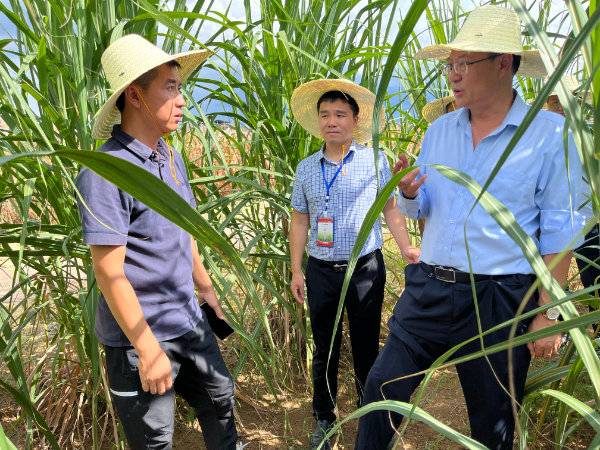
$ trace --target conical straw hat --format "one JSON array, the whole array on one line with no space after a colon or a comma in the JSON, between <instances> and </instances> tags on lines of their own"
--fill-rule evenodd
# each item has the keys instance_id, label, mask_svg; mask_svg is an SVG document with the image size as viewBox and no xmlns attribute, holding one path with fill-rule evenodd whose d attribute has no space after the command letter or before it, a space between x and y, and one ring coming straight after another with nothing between
<instances>
[{"instance_id":1,"label":"conical straw hat","mask_svg":"<svg viewBox=\"0 0 600 450\"><path fill-rule=\"evenodd\" d=\"M423 48L415 55L413 59L447 59L452 51L484 52L502 54L506 53L521 56L521 63L517 74L523 77L542 78L547 75L547 71L537 50L524 51L521 41L521 23L516 11L504 7L487 5L476 9L471 12L454 40L450 43L430 46Z\"/></svg>"},{"instance_id":2,"label":"conical straw hat","mask_svg":"<svg viewBox=\"0 0 600 450\"><path fill-rule=\"evenodd\" d=\"M154 68L173 60L179 63L181 67L178 71L182 81L188 77L196 68L210 56L211 52L202 50L194 50L173 55L169 55L141 36L134 34L130 34L119 39L108 47L103 54L101 60L104 71L113 92L111 96L102 107L97 116L93 128L92 135L95 139L104 140L110 138L113 125L121 123L121 116L116 104L117 99L128 86L140 76Z\"/></svg>"},{"instance_id":3,"label":"conical straw hat","mask_svg":"<svg viewBox=\"0 0 600 450\"><path fill-rule=\"evenodd\" d=\"M300 125L311 134L317 137L322 138L318 122L317 102L324 93L331 91L340 91L354 98L359 107L359 117L357 125L353 133L353 137L356 142L361 144L370 141L372 136L373 109L376 97L371 91L349 80L341 79L321 79L302 84L294 90L291 99L291 108L294 116ZM385 126L385 114L382 106L379 127L380 132Z\"/></svg>"},{"instance_id":4,"label":"conical straw hat","mask_svg":"<svg viewBox=\"0 0 600 450\"><path fill-rule=\"evenodd\" d=\"M422 115L428 123L432 123L447 112L446 109L449 104L455 100L455 96L452 95L435 100L425 105L422 110Z\"/></svg>"}]
</instances>

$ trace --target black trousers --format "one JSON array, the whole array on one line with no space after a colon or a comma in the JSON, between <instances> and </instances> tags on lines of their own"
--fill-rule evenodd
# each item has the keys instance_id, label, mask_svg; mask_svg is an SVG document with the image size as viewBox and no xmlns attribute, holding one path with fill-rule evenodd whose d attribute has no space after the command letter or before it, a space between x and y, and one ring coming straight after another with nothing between
<instances>
[{"instance_id":1,"label":"black trousers","mask_svg":"<svg viewBox=\"0 0 600 450\"><path fill-rule=\"evenodd\" d=\"M596 226L590 230L586 236L583 244L575 250L575 252L600 265L600 249L599 226L597 223ZM600 283L600 280L596 281L600 275L600 269L590 265L586 262L579 259L576 259L579 271L581 271L580 276L582 284L586 288L594 285Z\"/></svg>"},{"instance_id":2,"label":"black trousers","mask_svg":"<svg viewBox=\"0 0 600 450\"><path fill-rule=\"evenodd\" d=\"M307 300L310 310L310 316L313 333L313 340L316 348L313 359L313 371L314 385L313 408L315 418L332 422L337 419L333 411L337 395L337 380L342 332L342 321L340 321L333 346L328 371L327 364L336 316L345 273L335 272L332 264L310 257L306 271ZM378 356L381 319L381 314L386 276L383 258L381 250L376 251L359 259L348 289L344 304L349 322L356 386L360 404L368 372Z\"/></svg>"},{"instance_id":3,"label":"black trousers","mask_svg":"<svg viewBox=\"0 0 600 450\"><path fill-rule=\"evenodd\" d=\"M456 345L478 334L477 321L470 283L450 283L436 279L423 264L412 264L406 267L406 287L397 304L388 324L391 332L367 379L363 404L384 400L379 389L384 382L425 370L441 355ZM479 358L456 366L467 405L472 437L492 450L513 448L514 422L510 398L503 388L508 389L508 351L488 355L496 375L503 386L499 384L485 358ZM481 323L484 331L512 318L535 278L531 275L506 275L475 282ZM384 450L394 434L388 411L375 411L361 417L355 450ZM517 403L522 401L530 358L529 349L525 345L513 348L513 362ZM388 384L382 389L386 399L408 402L424 376L415 376ZM510 326L484 337L486 347L506 340L509 335ZM456 351L453 358L472 353L482 348L478 339ZM532 319L518 323L516 336L525 334ZM392 413L393 426L398 428L403 420L401 415ZM526 313L537 306L537 297L531 299L525 309Z\"/></svg>"},{"instance_id":4,"label":"black trousers","mask_svg":"<svg viewBox=\"0 0 600 450\"><path fill-rule=\"evenodd\" d=\"M115 347L105 346L107 371L112 397L120 420L123 426L129 447L133 450L161 449L167 450L172 448L172 437L174 430L174 415L175 393L179 394L194 408L201 427L207 450L235 450L237 434L233 413L235 387L221 354L213 333L204 316L198 325L183 336L160 343L160 347L170 359L174 384L172 388L161 395L143 391L138 370L138 356L134 347Z\"/></svg>"}]
</instances>

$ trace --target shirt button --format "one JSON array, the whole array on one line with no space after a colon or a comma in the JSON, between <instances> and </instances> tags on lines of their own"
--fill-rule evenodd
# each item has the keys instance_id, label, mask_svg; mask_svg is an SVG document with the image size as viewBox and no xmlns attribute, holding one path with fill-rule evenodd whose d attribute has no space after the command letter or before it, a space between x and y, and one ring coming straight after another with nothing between
<instances>
[{"instance_id":1,"label":"shirt button","mask_svg":"<svg viewBox=\"0 0 600 450\"><path fill-rule=\"evenodd\" d=\"M339 208L341 209L342 207L340 204Z\"/></svg>"},{"instance_id":2,"label":"shirt button","mask_svg":"<svg viewBox=\"0 0 600 450\"><path fill-rule=\"evenodd\" d=\"M338 249L341 249L341 246L338 246Z\"/></svg>"},{"instance_id":3,"label":"shirt button","mask_svg":"<svg viewBox=\"0 0 600 450\"><path fill-rule=\"evenodd\" d=\"M460 197L463 197L465 195L462 193L461 192Z\"/></svg>"},{"instance_id":4,"label":"shirt button","mask_svg":"<svg viewBox=\"0 0 600 450\"><path fill-rule=\"evenodd\" d=\"M447 251L448 251L448 247L445 247L444 250Z\"/></svg>"},{"instance_id":5,"label":"shirt button","mask_svg":"<svg viewBox=\"0 0 600 450\"><path fill-rule=\"evenodd\" d=\"M454 220L450 220L450 223L453 224L454 222Z\"/></svg>"}]
</instances>

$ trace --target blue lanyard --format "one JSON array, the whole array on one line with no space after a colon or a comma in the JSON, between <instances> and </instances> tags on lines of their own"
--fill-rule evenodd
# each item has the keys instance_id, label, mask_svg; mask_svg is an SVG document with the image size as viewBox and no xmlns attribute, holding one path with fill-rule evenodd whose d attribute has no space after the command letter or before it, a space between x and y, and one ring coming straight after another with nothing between
<instances>
[{"instance_id":1,"label":"blue lanyard","mask_svg":"<svg viewBox=\"0 0 600 450\"><path fill-rule=\"evenodd\" d=\"M321 166L323 174L325 186L326 186L326 194L325 201L324 216L327 217L327 212L329 197L329 193L330 189L339 173L341 172L342 166L340 165L337 170L330 183L328 185L326 178L323 159L322 161L321 159Z\"/></svg>"}]
</instances>

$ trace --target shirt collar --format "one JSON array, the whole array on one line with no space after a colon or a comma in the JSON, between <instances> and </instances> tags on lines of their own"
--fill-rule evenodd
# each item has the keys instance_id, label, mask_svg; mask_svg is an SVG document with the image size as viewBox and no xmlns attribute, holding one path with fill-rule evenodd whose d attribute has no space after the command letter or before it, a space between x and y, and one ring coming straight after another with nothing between
<instances>
[{"instance_id":1,"label":"shirt collar","mask_svg":"<svg viewBox=\"0 0 600 450\"><path fill-rule=\"evenodd\" d=\"M128 134L121 129L120 125L114 125L110 136L125 146L128 150L137 155L145 162L152 154L153 150ZM162 137L159 141L159 149L162 139Z\"/></svg>"},{"instance_id":2,"label":"shirt collar","mask_svg":"<svg viewBox=\"0 0 600 450\"><path fill-rule=\"evenodd\" d=\"M364 147L358 144L352 139L351 143L347 152L345 158L350 156L352 152L362 150ZM318 161L327 160L327 159L324 155L324 151L326 143L324 142L320 149L318 153Z\"/></svg>"},{"instance_id":3,"label":"shirt collar","mask_svg":"<svg viewBox=\"0 0 600 450\"><path fill-rule=\"evenodd\" d=\"M495 132L491 133L491 135L501 132L506 126L511 125L518 127L522 122L529 108L515 90L513 88L513 94L515 97L514 101L509 111L505 117L502 123ZM458 121L461 126L466 127L470 122L470 109L462 108L458 114Z\"/></svg>"}]
</instances>

